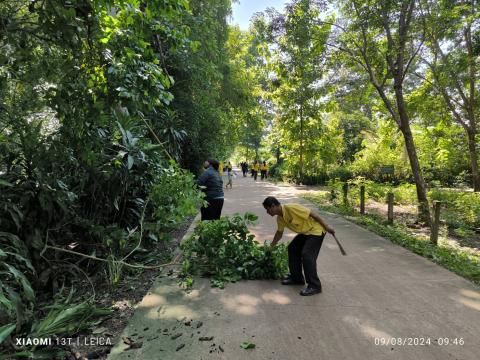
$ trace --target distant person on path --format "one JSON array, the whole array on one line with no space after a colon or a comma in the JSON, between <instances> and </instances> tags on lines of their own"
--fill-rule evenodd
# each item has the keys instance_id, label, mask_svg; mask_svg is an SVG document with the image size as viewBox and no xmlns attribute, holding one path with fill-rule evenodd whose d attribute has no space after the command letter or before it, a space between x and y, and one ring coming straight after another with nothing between
<instances>
[{"instance_id":1,"label":"distant person on path","mask_svg":"<svg viewBox=\"0 0 480 360\"><path fill-rule=\"evenodd\" d=\"M260 167L261 173L261 180L263 180L267 178L268 164L267 166L266 161L263 161L263 162Z\"/></svg>"},{"instance_id":2,"label":"distant person on path","mask_svg":"<svg viewBox=\"0 0 480 360\"><path fill-rule=\"evenodd\" d=\"M223 207L224 201L223 182L219 174L219 162L214 159L207 159L204 164L205 171L197 180L197 185L206 187L201 191L204 191L206 195L205 199L208 203L206 207L201 207L201 221L220 219L221 213Z\"/></svg>"},{"instance_id":3,"label":"distant person on path","mask_svg":"<svg viewBox=\"0 0 480 360\"><path fill-rule=\"evenodd\" d=\"M222 161L219 162L219 167L218 171L220 176L224 175L223 174L224 165Z\"/></svg>"},{"instance_id":4,"label":"distant person on path","mask_svg":"<svg viewBox=\"0 0 480 360\"><path fill-rule=\"evenodd\" d=\"M226 190L229 184L230 186L231 190L233 187L233 180L236 175L236 174L232 168L227 168L227 185L226 183L225 188Z\"/></svg>"},{"instance_id":5,"label":"distant person on path","mask_svg":"<svg viewBox=\"0 0 480 360\"><path fill-rule=\"evenodd\" d=\"M248 172L248 166L247 162L242 162L241 165L243 176L244 177L246 177Z\"/></svg>"},{"instance_id":6,"label":"distant person on path","mask_svg":"<svg viewBox=\"0 0 480 360\"><path fill-rule=\"evenodd\" d=\"M258 172L260 168L260 167L258 162L256 160L253 166L253 175L255 182L257 179Z\"/></svg>"},{"instance_id":7,"label":"distant person on path","mask_svg":"<svg viewBox=\"0 0 480 360\"><path fill-rule=\"evenodd\" d=\"M274 197L268 197L264 200L263 205L268 214L272 216L277 216L277 230L271 244L272 247L276 245L283 235L284 228L287 227L298 234L295 237L288 246L288 256L290 275L281 281L283 285L302 285L307 281L307 287L300 291L300 295L304 296L308 296L323 292L320 280L317 273L317 267L316 262L326 232L334 234L334 229L330 227L321 219L319 215L308 208L299 204L289 204L281 205L279 201ZM305 277L305 279L302 273L302 266Z\"/></svg>"},{"instance_id":8,"label":"distant person on path","mask_svg":"<svg viewBox=\"0 0 480 360\"><path fill-rule=\"evenodd\" d=\"M226 184L227 180L227 164L221 161L220 161L219 165L220 169L219 170L219 174L222 180L223 184Z\"/></svg>"}]
</instances>

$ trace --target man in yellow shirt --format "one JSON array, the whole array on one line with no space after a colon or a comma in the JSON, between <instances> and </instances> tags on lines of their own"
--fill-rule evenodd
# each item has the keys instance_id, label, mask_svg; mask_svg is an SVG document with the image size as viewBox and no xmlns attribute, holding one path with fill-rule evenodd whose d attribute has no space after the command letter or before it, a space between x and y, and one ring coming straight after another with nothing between
<instances>
[{"instance_id":1,"label":"man in yellow shirt","mask_svg":"<svg viewBox=\"0 0 480 360\"><path fill-rule=\"evenodd\" d=\"M253 175L255 182L257 179L258 172L260 169L260 165L256 160L253 166Z\"/></svg>"},{"instance_id":2,"label":"man in yellow shirt","mask_svg":"<svg viewBox=\"0 0 480 360\"><path fill-rule=\"evenodd\" d=\"M300 291L300 295L304 296L308 296L323 292L320 280L317 273L316 261L326 232L334 234L334 229L330 227L321 219L319 215L308 208L298 204L289 204L281 205L279 201L274 197L268 197L264 200L263 205L269 215L273 216L277 215L277 230L274 236L271 246L275 246L282 237L285 226L298 234L295 237L288 246L288 256L290 275L281 281L283 285L288 285L303 284L307 281L307 287ZM305 279L302 273L302 266L305 277Z\"/></svg>"}]
</instances>

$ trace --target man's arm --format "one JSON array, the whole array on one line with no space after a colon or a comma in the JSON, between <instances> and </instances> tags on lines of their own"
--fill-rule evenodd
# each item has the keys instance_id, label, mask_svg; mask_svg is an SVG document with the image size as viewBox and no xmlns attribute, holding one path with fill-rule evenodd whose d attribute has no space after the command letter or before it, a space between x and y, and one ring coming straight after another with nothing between
<instances>
[{"instance_id":1,"label":"man's arm","mask_svg":"<svg viewBox=\"0 0 480 360\"><path fill-rule=\"evenodd\" d=\"M319 215L313 211L311 211L310 216L311 217L317 222L328 232L332 234L335 234L335 230L327 225Z\"/></svg>"},{"instance_id":2,"label":"man's arm","mask_svg":"<svg viewBox=\"0 0 480 360\"><path fill-rule=\"evenodd\" d=\"M283 235L283 231L279 231L277 230L274 236L273 240L271 244L271 247L274 247L279 241L282 237Z\"/></svg>"}]
</instances>

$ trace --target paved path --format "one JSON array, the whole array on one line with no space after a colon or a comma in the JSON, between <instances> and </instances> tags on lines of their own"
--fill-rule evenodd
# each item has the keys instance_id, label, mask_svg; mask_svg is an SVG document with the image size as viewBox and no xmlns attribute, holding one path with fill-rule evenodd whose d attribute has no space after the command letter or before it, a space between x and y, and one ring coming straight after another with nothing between
<instances>
[{"instance_id":1,"label":"paved path","mask_svg":"<svg viewBox=\"0 0 480 360\"><path fill-rule=\"evenodd\" d=\"M268 360L356 359L360 360L383 359L441 360L445 359L480 360L480 288L445 269L335 215L321 213L327 223L334 227L349 256L342 257L331 235L326 237L318 261L318 268L323 287L323 294L303 298L297 294L302 287L281 286L278 281L245 281L227 285L225 290L210 288L208 279L197 279L191 292L187 294L179 289L174 277L161 276L139 305L123 335L144 343L140 349L124 351L126 344L117 344L108 359L160 359L164 360L189 359ZM226 200L223 214L250 211L259 215L259 224L251 229L260 240L271 239L275 228L275 219L267 215L260 204L267 195L274 195L284 202L303 202L298 197L302 191L292 187L255 182L249 177L235 179L234 190L226 190ZM376 345L375 341L397 342L397 338L413 338L404 345ZM257 344L254 350L245 350L239 346L244 340ZM212 341L199 341L200 337L214 337ZM283 241L291 240L292 234L288 234Z\"/></svg>"}]
</instances>

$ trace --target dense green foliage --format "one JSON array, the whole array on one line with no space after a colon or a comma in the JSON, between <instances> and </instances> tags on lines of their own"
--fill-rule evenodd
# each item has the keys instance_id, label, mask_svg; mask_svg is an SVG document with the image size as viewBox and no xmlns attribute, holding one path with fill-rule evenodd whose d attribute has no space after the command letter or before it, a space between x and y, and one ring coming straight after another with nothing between
<instances>
[{"instance_id":1,"label":"dense green foliage","mask_svg":"<svg viewBox=\"0 0 480 360\"><path fill-rule=\"evenodd\" d=\"M183 268L185 277L199 270L204 274L212 277L212 286L223 287L225 282L233 282L243 279L277 279L286 275L288 271L287 250L285 245L281 244L271 248L268 244L260 245L248 230L247 225L256 220L256 216L247 212L244 216L236 215L229 217L223 217L219 220L202 222L198 224L192 236L181 245L185 258Z\"/></svg>"},{"instance_id":2,"label":"dense green foliage","mask_svg":"<svg viewBox=\"0 0 480 360\"><path fill-rule=\"evenodd\" d=\"M104 0L44 1L14 0L0 3L0 195L0 325L15 323L15 333L27 328L35 320L40 291L55 293L85 274L106 274L109 284L121 280L122 260L135 261L135 252L168 238L168 233L183 223L185 218L196 213L203 196L196 186L193 174L181 166L196 173L207 156L223 156L232 150L239 134L237 116L242 113L236 86L241 79L227 55L234 55L237 50L227 44L230 35L226 21L231 5L230 0L209 1L163 0ZM245 101L252 103L253 94L245 87L241 90ZM86 254L106 261L97 262L84 259L81 254Z\"/></svg>"},{"instance_id":3,"label":"dense green foliage","mask_svg":"<svg viewBox=\"0 0 480 360\"><path fill-rule=\"evenodd\" d=\"M415 183L417 201L423 204L422 213L427 213L427 186L472 186L478 190L477 148L478 90L478 12L478 2L406 0L392 2L348 0L330 3L330 8L322 1L292 0L281 14L270 10L252 20L250 31L258 32L258 18L262 19L266 37L271 45L273 56L264 59L270 72L268 97L276 114L272 123L273 132L264 138L262 151L269 160L276 163L272 168L272 175L307 184L324 184L330 179L340 178L346 180L361 176L371 180L382 180L381 167L394 164L396 182Z\"/></svg>"}]
</instances>

